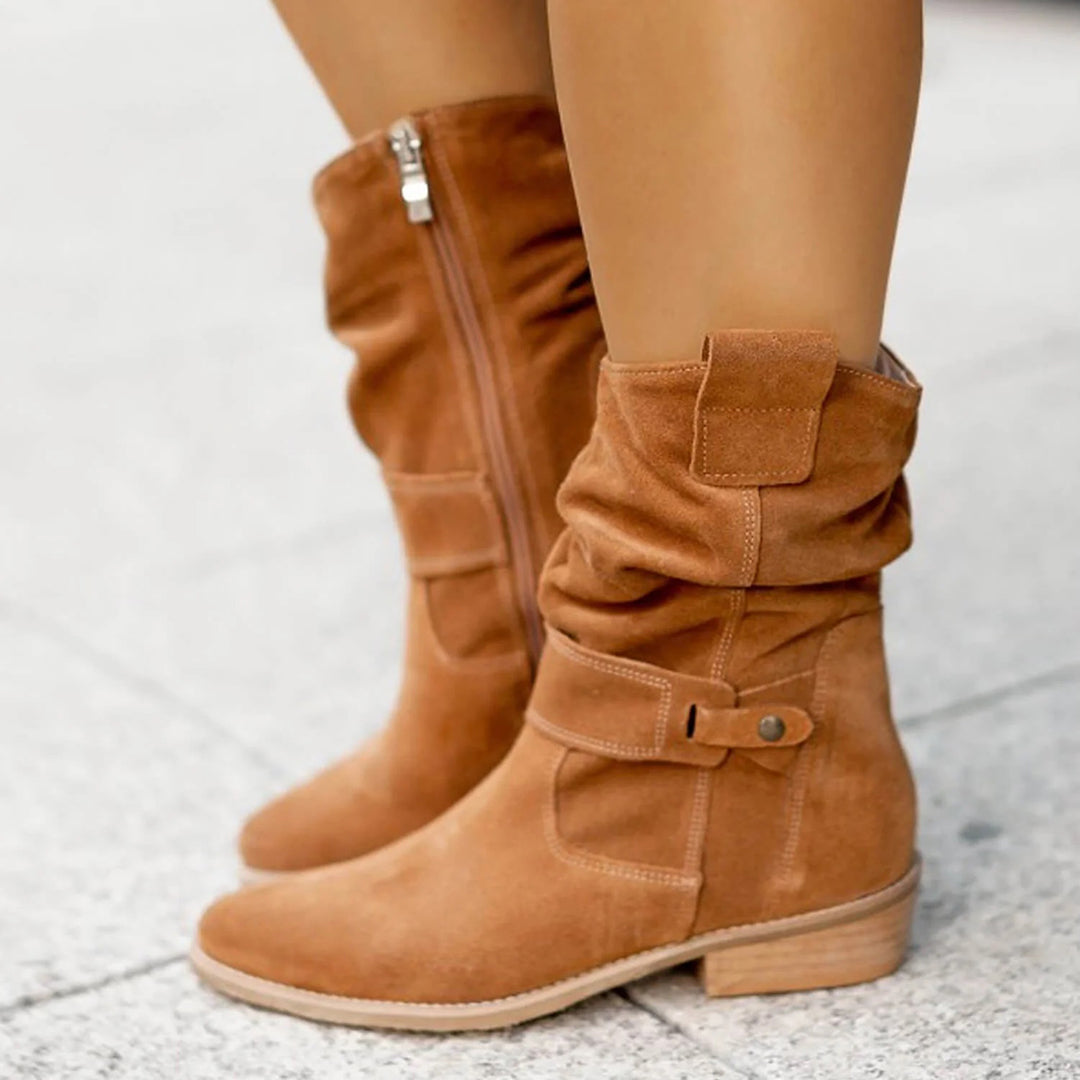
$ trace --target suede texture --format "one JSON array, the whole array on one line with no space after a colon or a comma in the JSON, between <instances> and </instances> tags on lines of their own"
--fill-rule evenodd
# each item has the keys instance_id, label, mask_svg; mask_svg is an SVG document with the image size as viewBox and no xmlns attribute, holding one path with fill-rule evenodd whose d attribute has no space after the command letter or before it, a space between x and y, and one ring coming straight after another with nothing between
<instances>
[{"instance_id":1,"label":"suede texture","mask_svg":"<svg viewBox=\"0 0 1080 1080\"><path fill-rule=\"evenodd\" d=\"M245 825L240 843L243 862L258 870L291 871L342 861L381 847L435 818L474 786L505 755L519 731L536 661L535 577L558 531L555 492L593 423L596 374L602 341L557 113L542 99L511 98L437 109L412 117L421 142L435 220L412 224L401 199L397 162L384 132L375 134L329 165L315 181L315 203L328 240L325 280L329 323L335 335L357 355L347 399L358 432L380 461L398 523L410 576L403 683L386 729L352 755L266 806Z\"/></svg>"},{"instance_id":2,"label":"suede texture","mask_svg":"<svg viewBox=\"0 0 1080 1080\"><path fill-rule=\"evenodd\" d=\"M210 908L200 927L200 945L214 959L272 981L343 996L420 1003L484 1001L534 989L628 955L714 929L818 909L876 891L903 876L913 861L914 795L910 774L890 717L881 635L878 570L911 542L902 471L912 443L919 388L839 365L833 343L819 334L713 334L702 360L663 370L601 369L597 424L559 496L567 527L544 569L540 598L551 629L523 731L511 752L480 785L437 821L365 859L234 894ZM713 427L705 436L705 411L716 407L750 410L731 436L751 449L736 455ZM777 409L802 409L770 457L764 416ZM707 436L712 467L698 470L698 446ZM792 448L790 437L811 430L809 447ZM754 482L733 488L722 471Z\"/></svg>"}]
</instances>

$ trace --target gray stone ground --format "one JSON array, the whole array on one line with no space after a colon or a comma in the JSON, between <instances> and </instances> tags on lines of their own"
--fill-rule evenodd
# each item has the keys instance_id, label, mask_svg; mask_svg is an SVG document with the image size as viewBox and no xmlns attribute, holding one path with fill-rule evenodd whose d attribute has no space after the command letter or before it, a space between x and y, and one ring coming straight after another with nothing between
<instances>
[{"instance_id":1,"label":"gray stone ground","mask_svg":"<svg viewBox=\"0 0 1080 1080\"><path fill-rule=\"evenodd\" d=\"M911 470L919 545L891 574L889 632L898 716L921 783L926 882L910 962L897 977L873 986L783 998L706 1002L686 972L655 978L548 1020L505 1033L445 1039L324 1028L226 1003L199 987L181 959L201 904L233 881L232 831L246 810L376 726L394 691L401 580L388 510L371 462L356 450L340 402L346 358L321 332L320 239L306 201L309 175L343 140L265 4L0 3L0 821L0 1075L32 1078L639 1077L1067 1078L1080 1075L1080 429L1080 5L934 2L930 8L925 99L889 309L887 334L927 384L922 440Z\"/></svg>"}]
</instances>

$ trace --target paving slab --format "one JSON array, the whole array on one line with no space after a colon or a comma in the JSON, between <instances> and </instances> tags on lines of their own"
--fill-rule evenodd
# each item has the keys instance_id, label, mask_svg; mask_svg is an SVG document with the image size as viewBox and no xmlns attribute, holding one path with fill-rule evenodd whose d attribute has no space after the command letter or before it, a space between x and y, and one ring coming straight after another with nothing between
<instances>
[{"instance_id":1,"label":"paving slab","mask_svg":"<svg viewBox=\"0 0 1080 1080\"><path fill-rule=\"evenodd\" d=\"M1014 349L970 359L967 364L928 373L918 443L910 471L915 539L913 549L885 572L887 627L896 707L900 717L915 715L976 694L1080 663L1080 544L1080 503L1076 498L1080 442L1080 327L1076 335L1047 341L1037 352Z\"/></svg>"},{"instance_id":2,"label":"paving slab","mask_svg":"<svg viewBox=\"0 0 1080 1080\"><path fill-rule=\"evenodd\" d=\"M0 1073L30 1080L121 1078L125 1080L245 1080L250 1077L265 1080L438 1080L468 1078L559 1080L574 1077L607 1080L738 1080L743 1077L689 1039L616 995L608 995L565 1014L503 1032L448 1036L424 1036L331 1028L222 1001L198 985L182 963L90 993L50 1003L0 1019Z\"/></svg>"},{"instance_id":3,"label":"paving slab","mask_svg":"<svg viewBox=\"0 0 1080 1080\"><path fill-rule=\"evenodd\" d=\"M899 235L883 334L918 371L935 371L1013 350L1024 355L1029 364L1038 363L1043 342L1077 331L1076 285L1080 277L1080 255L1073 246L1061 242L1063 235L1074 235L1080 227L1080 208L1075 197L1080 171L1080 158L1073 164L1044 169L1034 168L1029 176L983 192L977 187L961 202L951 205L921 204L913 197L906 207Z\"/></svg>"},{"instance_id":4,"label":"paving slab","mask_svg":"<svg viewBox=\"0 0 1080 1080\"><path fill-rule=\"evenodd\" d=\"M4 197L0 202L0 289L5 299L1 324L0 501L13 524L0 538L0 580L9 593L77 595L84 581L109 569L290 538L356 513L350 487L329 474L328 462L341 462L343 479L356 459L341 392L348 357L322 330L322 239L308 200L311 172L347 142L271 9L195 1L153 19L128 2L97 5L93 16L74 3L45 9L0 9L0 112ZM272 498L251 476L277 476L277 499Z\"/></svg>"},{"instance_id":5,"label":"paving slab","mask_svg":"<svg viewBox=\"0 0 1080 1080\"><path fill-rule=\"evenodd\" d=\"M810 1080L850 1077L898 1080L1070 1080L1080 1075L1080 1041L1076 1020L1080 997L1080 790L1075 779L1080 766L1080 679L968 713L910 726L903 734L921 786L920 844L926 868L909 961L896 976L867 986L793 996L747 998L718 1003L704 1000L690 974L661 977L632 987L630 996L715 1049L732 1066L762 1080L792 1076Z\"/></svg>"},{"instance_id":6,"label":"paving slab","mask_svg":"<svg viewBox=\"0 0 1080 1080\"><path fill-rule=\"evenodd\" d=\"M29 625L0 607L0 654L3 658L0 703L4 732L0 768L0 819L8 824L0 833L0 1009L64 991L185 951L201 905L235 881L235 860L229 844L242 811L270 788L273 776L212 727L213 719L194 715L144 686L126 684L37 625Z\"/></svg>"}]
</instances>

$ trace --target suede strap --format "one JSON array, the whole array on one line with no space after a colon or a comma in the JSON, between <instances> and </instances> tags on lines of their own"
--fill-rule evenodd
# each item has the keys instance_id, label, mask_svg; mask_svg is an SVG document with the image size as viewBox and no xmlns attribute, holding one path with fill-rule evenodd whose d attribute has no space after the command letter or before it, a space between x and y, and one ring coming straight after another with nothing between
<instances>
[{"instance_id":1,"label":"suede strap","mask_svg":"<svg viewBox=\"0 0 1080 1080\"><path fill-rule=\"evenodd\" d=\"M794 747L808 739L815 725L805 710L790 705L761 703L738 706L734 689L726 683L675 673L645 663L594 652L550 627L527 715L528 721L550 738L569 747L620 760L664 761L704 767L718 766L732 749L756 752Z\"/></svg>"},{"instance_id":2,"label":"suede strap","mask_svg":"<svg viewBox=\"0 0 1080 1080\"><path fill-rule=\"evenodd\" d=\"M413 474L384 470L384 480L389 491L403 542L409 572L413 577L426 578L466 572L507 563L508 557L498 507L489 483L482 474L465 472L433 474Z\"/></svg>"}]
</instances>

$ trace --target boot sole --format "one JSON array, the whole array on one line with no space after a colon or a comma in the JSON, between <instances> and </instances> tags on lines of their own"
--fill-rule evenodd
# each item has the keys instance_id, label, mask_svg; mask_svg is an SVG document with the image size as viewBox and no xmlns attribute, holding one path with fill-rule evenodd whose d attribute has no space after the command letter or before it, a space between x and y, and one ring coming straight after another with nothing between
<instances>
[{"instance_id":1,"label":"boot sole","mask_svg":"<svg viewBox=\"0 0 1080 1080\"><path fill-rule=\"evenodd\" d=\"M904 959L919 878L919 858L905 876L879 892L840 905L799 915L700 934L683 942L650 949L540 988L500 999L458 1003L414 1003L343 997L296 988L250 975L212 959L195 944L190 957L197 974L213 988L229 996L254 1005L318 1021L342 1025L438 1032L481 1030L509 1026L557 1012L594 995L689 961L699 961L698 975L706 995L720 997L830 988L872 981L896 971Z\"/></svg>"}]
</instances>

